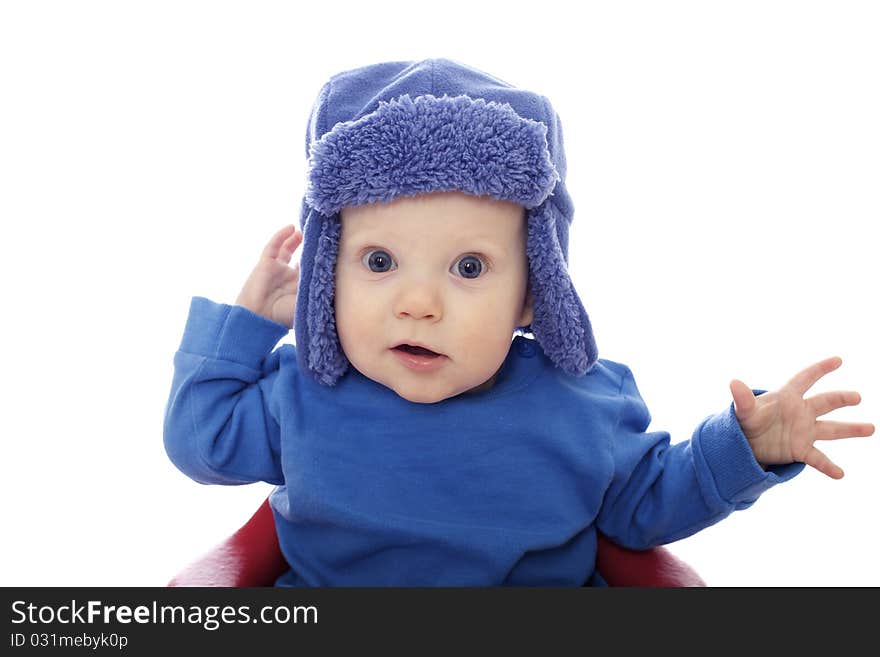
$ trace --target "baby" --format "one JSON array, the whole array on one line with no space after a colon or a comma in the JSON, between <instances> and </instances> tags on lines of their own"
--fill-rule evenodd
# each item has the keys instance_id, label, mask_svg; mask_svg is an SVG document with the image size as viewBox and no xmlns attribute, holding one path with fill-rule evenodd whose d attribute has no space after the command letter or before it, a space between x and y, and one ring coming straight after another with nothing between
<instances>
[{"instance_id":1,"label":"baby","mask_svg":"<svg viewBox=\"0 0 880 657\"><path fill-rule=\"evenodd\" d=\"M646 431L651 418L627 366L598 357L590 323L567 272L568 228L574 210L564 184L566 170L560 121L548 100L452 60L434 59L418 62L388 62L337 74L324 85L313 108L307 136L308 182L299 230L289 225L271 238L233 307L194 297L176 363L165 423L165 447L180 470L202 483L243 484L262 480L277 485L270 497L280 544L290 568L276 583L289 586L448 585L455 586L604 584L595 567L597 531L625 547L645 548L682 539L753 503L765 490L796 475L807 464L836 479L844 473L813 445L816 440L872 435L871 424L817 421L818 416L861 401L857 392L827 392L803 399L807 389L842 362L830 357L800 372L778 391L762 393L733 380L731 407L702 421L690 440L671 444L668 432ZM294 327L296 345L275 346ZM300 263L289 264L302 244Z\"/></svg>"}]
</instances>

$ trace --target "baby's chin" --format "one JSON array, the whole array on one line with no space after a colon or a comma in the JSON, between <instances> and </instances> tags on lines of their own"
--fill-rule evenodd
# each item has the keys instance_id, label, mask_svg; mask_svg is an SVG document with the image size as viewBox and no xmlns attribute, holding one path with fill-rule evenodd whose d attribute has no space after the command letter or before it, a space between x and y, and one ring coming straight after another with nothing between
<instances>
[{"instance_id":1,"label":"baby's chin","mask_svg":"<svg viewBox=\"0 0 880 657\"><path fill-rule=\"evenodd\" d=\"M432 404L441 402L456 396L461 393L439 390L432 390L417 386L392 386L391 389L399 396L405 400L413 403L422 404Z\"/></svg>"},{"instance_id":2,"label":"baby's chin","mask_svg":"<svg viewBox=\"0 0 880 657\"><path fill-rule=\"evenodd\" d=\"M469 387L459 390L430 389L429 387L421 386L389 386L397 395L406 400L413 403L424 404L432 404L437 403L465 394L470 394L482 392L491 388L494 385L495 375L487 381L474 387Z\"/></svg>"},{"instance_id":3,"label":"baby's chin","mask_svg":"<svg viewBox=\"0 0 880 657\"><path fill-rule=\"evenodd\" d=\"M449 396L419 395L403 394L399 392L395 391L403 399L412 403L427 405L443 402L453 396Z\"/></svg>"}]
</instances>

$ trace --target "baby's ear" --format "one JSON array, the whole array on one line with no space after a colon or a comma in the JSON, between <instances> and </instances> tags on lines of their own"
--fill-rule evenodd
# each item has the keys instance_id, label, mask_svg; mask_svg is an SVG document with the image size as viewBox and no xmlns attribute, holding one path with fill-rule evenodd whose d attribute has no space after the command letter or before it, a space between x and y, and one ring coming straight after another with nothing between
<instances>
[{"instance_id":1,"label":"baby's ear","mask_svg":"<svg viewBox=\"0 0 880 657\"><path fill-rule=\"evenodd\" d=\"M529 289L526 294L521 314L518 320L517 326L522 327L528 326L532 323L534 316L533 305L533 297Z\"/></svg>"}]
</instances>

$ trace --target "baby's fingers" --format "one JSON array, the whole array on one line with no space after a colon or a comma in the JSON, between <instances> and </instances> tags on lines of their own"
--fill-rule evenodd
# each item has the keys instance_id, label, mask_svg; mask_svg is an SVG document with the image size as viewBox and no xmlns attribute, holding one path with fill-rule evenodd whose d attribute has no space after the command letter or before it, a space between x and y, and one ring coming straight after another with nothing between
<instances>
[{"instance_id":1,"label":"baby's fingers","mask_svg":"<svg viewBox=\"0 0 880 657\"><path fill-rule=\"evenodd\" d=\"M275 233L263 249L262 256L274 259L278 258L283 246L291 237L295 236L298 232L295 225L291 224L282 228ZM290 256L288 253L287 259L288 261Z\"/></svg>"},{"instance_id":2,"label":"baby's fingers","mask_svg":"<svg viewBox=\"0 0 880 657\"><path fill-rule=\"evenodd\" d=\"M285 263L289 263L293 254L301 243L303 238L302 232L296 229L295 232L284 240L280 248L277 258Z\"/></svg>"},{"instance_id":3,"label":"baby's fingers","mask_svg":"<svg viewBox=\"0 0 880 657\"><path fill-rule=\"evenodd\" d=\"M816 421L816 439L823 440L833 440L854 437L866 437L874 434L874 425L869 423L853 423L834 421Z\"/></svg>"},{"instance_id":4,"label":"baby's fingers","mask_svg":"<svg viewBox=\"0 0 880 657\"><path fill-rule=\"evenodd\" d=\"M746 421L753 413L756 406L756 399L752 391L746 384L739 380L735 379L730 382L730 390L733 398L735 413L739 421Z\"/></svg>"},{"instance_id":5,"label":"baby's fingers","mask_svg":"<svg viewBox=\"0 0 880 657\"><path fill-rule=\"evenodd\" d=\"M817 418L839 408L858 405L861 401L861 397L859 393L855 391L833 391L819 394L807 400L808 405L811 407Z\"/></svg>"},{"instance_id":6,"label":"baby's fingers","mask_svg":"<svg viewBox=\"0 0 880 657\"><path fill-rule=\"evenodd\" d=\"M844 475L843 470L835 464L822 452L816 448L812 447L804 460L806 464L816 469L826 475L834 479L841 479Z\"/></svg>"},{"instance_id":7,"label":"baby's fingers","mask_svg":"<svg viewBox=\"0 0 880 657\"><path fill-rule=\"evenodd\" d=\"M841 357L830 357L816 363L801 371L790 380L787 385L792 387L802 396L822 377L835 370L843 363Z\"/></svg>"}]
</instances>

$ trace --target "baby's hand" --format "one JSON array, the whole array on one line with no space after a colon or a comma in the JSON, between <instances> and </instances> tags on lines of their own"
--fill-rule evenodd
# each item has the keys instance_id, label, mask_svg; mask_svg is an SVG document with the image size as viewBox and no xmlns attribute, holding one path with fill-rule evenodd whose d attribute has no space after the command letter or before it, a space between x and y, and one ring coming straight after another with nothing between
<instances>
[{"instance_id":1,"label":"baby's hand","mask_svg":"<svg viewBox=\"0 0 880 657\"><path fill-rule=\"evenodd\" d=\"M292 255L301 243L303 235L293 224L281 229L273 236L264 249L257 264L246 281L235 303L271 320L292 328L296 304L300 267L297 261L293 266L289 266Z\"/></svg>"},{"instance_id":2,"label":"baby's hand","mask_svg":"<svg viewBox=\"0 0 880 657\"><path fill-rule=\"evenodd\" d=\"M843 478L844 471L813 445L814 441L869 436L874 433L874 425L867 423L852 423L829 421L817 421L816 418L838 408L856 405L862 400L858 392L850 391L837 391L818 394L808 399L802 398L808 389L825 375L838 368L842 362L840 358L834 357L823 360L801 371L779 390L756 396L742 381L734 380L729 385L734 400L735 414L759 464L765 467L769 465L802 462L835 479Z\"/></svg>"}]
</instances>

